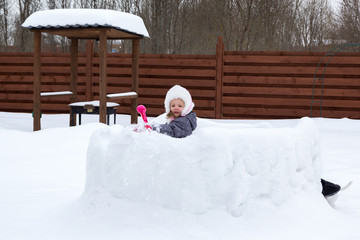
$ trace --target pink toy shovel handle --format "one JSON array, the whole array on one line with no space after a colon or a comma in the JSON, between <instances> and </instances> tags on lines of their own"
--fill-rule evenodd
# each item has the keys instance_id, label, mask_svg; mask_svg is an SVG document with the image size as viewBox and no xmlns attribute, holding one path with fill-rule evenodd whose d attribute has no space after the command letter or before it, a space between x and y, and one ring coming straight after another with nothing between
<instances>
[{"instance_id":1,"label":"pink toy shovel handle","mask_svg":"<svg viewBox=\"0 0 360 240\"><path fill-rule=\"evenodd\" d=\"M146 110L146 107L143 105L138 105L137 110L138 112L141 116L144 122L144 123L148 123L147 117L146 116L146 112L145 114Z\"/></svg>"},{"instance_id":2,"label":"pink toy shovel handle","mask_svg":"<svg viewBox=\"0 0 360 240\"><path fill-rule=\"evenodd\" d=\"M153 129L152 128L149 124L148 126L148 121L146 115L146 107L143 105L139 105L137 108L137 110L141 116L145 124L145 128L149 131Z\"/></svg>"}]
</instances>

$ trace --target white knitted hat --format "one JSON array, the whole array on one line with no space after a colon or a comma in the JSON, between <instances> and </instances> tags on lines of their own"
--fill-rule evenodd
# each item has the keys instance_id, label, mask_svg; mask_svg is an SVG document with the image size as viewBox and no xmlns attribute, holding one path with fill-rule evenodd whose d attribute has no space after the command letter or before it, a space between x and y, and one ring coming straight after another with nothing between
<instances>
[{"instance_id":1,"label":"white knitted hat","mask_svg":"<svg viewBox=\"0 0 360 240\"><path fill-rule=\"evenodd\" d=\"M192 101L192 98L188 90L183 87L180 86L180 85L176 85L169 89L169 90L166 95L164 103L166 113L167 115L170 111L170 102L175 99L180 99L184 101L185 105L182 111L181 116L185 116L186 115L192 111L195 105Z\"/></svg>"}]
</instances>

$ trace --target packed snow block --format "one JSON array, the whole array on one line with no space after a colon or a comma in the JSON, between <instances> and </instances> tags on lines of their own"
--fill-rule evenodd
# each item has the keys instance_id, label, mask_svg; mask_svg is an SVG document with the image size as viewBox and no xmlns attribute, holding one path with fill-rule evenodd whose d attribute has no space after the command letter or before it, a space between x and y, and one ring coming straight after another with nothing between
<instances>
[{"instance_id":1,"label":"packed snow block","mask_svg":"<svg viewBox=\"0 0 360 240\"><path fill-rule=\"evenodd\" d=\"M314 122L308 118L302 118L296 127L286 128L275 128L267 126L247 126L232 124L230 128L217 124L213 125L203 124L199 120L199 125L192 135L186 138L178 139L154 132L135 133L130 127L124 127L117 125L97 130L91 137L87 153L86 184L84 196L94 200L103 196L139 202L153 203L168 208L195 213L203 213L210 209L225 209L234 216L239 216L246 210L250 210L260 205L268 204L279 206L300 191L308 191L321 195L320 177L321 171L319 133Z\"/></svg>"}]
</instances>

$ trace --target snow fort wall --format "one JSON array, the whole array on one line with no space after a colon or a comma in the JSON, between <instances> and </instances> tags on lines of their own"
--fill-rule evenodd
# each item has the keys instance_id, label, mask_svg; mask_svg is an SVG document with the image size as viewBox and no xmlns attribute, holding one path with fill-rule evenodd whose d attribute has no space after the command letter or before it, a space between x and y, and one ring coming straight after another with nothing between
<instances>
[{"instance_id":1,"label":"snow fort wall","mask_svg":"<svg viewBox=\"0 0 360 240\"><path fill-rule=\"evenodd\" d=\"M230 128L224 124L209 124L199 119L197 128L191 136L181 139L174 138L154 132L134 133L132 128L116 125L97 130L91 137L87 154L85 197L93 200L104 196L132 201L152 203L168 208L181 210L193 213L203 213L210 209L226 209L232 216L240 216L244 211L253 209L262 204L270 204L274 206L280 206L300 191L309 190L320 195L321 189L320 183L321 169L319 134L314 122L308 118L302 118L296 127L282 128L276 128L266 125L242 125L232 124Z\"/></svg>"}]
</instances>

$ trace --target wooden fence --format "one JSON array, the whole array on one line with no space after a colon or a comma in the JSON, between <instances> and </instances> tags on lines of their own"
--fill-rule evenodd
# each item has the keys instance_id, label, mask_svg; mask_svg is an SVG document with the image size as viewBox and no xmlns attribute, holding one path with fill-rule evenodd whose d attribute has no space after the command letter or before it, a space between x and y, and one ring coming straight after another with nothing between
<instances>
[{"instance_id":1,"label":"wooden fence","mask_svg":"<svg viewBox=\"0 0 360 240\"><path fill-rule=\"evenodd\" d=\"M187 88L192 95L195 103L195 110L200 117L213 118L233 118L262 119L297 118L310 115L315 71L321 74L326 64L316 67L326 53L280 52L232 52L224 51L224 46L220 39L217 45L216 55L164 55L142 54L140 58L139 97L139 104L146 104L148 116L156 116L164 111L163 103L167 90L175 84L179 84ZM326 67L322 101L322 117L340 118L345 117L360 119L360 54L354 53L337 53ZM17 112L32 112L33 106L32 100L33 84L33 57L31 53L0 53L0 111ZM42 53L42 92L61 91L70 91L70 54L50 53ZM79 53L78 66L78 92L77 101L85 101L99 99L99 59L90 42L85 53ZM131 55L124 54L108 53L108 74L108 93L131 92ZM56 97L42 97L42 113L69 113L70 97L64 96ZM117 113L130 113L130 100L118 100L119 106ZM321 79L317 79L314 94L315 100L319 100L321 96ZM320 116L320 104L314 102L312 116L316 117Z\"/></svg>"}]
</instances>

